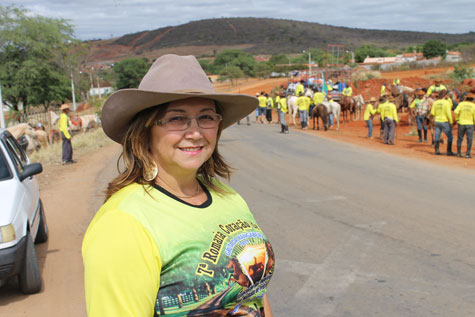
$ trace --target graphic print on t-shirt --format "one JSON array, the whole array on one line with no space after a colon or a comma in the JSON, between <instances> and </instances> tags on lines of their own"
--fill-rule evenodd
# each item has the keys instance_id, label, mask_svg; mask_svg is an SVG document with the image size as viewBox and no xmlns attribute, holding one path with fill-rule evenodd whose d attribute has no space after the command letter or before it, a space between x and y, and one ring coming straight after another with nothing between
<instances>
[{"instance_id":1,"label":"graphic print on t-shirt","mask_svg":"<svg viewBox=\"0 0 475 317\"><path fill-rule=\"evenodd\" d=\"M168 280L167 274L163 274L155 308L156 316L165 316L248 315L259 316L263 315L262 299L274 270L274 254L271 246L257 224L250 221L236 220L235 222L219 224L211 236L208 246L201 250L193 250L193 255L187 258L187 264L172 263L167 267L176 267ZM189 272L192 268L194 272Z\"/></svg>"}]
</instances>

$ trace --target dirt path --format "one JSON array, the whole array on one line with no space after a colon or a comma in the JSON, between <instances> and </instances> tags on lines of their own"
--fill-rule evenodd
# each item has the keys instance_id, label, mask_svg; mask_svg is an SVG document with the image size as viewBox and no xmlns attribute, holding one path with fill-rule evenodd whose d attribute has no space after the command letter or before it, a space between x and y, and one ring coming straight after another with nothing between
<instances>
[{"instance_id":1,"label":"dirt path","mask_svg":"<svg viewBox=\"0 0 475 317\"><path fill-rule=\"evenodd\" d=\"M99 193L104 189L105 180L101 178L101 171L108 166L114 166L111 163L118 154L119 146L112 144L100 150L78 158L78 163L73 165L65 166L58 165L46 166L41 179L41 195L45 208L50 234L48 242L36 247L44 284L43 290L38 294L26 296L19 292L15 280L10 280L8 284L0 289L0 316L85 316L84 291L83 282L81 248L82 239L85 231L98 206L103 199Z\"/></svg>"}]
</instances>

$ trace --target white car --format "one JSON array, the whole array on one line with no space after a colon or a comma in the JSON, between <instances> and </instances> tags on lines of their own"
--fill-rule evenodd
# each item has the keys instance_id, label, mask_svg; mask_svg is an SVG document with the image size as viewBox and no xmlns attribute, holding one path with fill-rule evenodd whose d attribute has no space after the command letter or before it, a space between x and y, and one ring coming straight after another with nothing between
<instances>
[{"instance_id":1,"label":"white car","mask_svg":"<svg viewBox=\"0 0 475 317\"><path fill-rule=\"evenodd\" d=\"M0 285L3 285L11 277L18 276L19 285L22 292L26 294L37 293L42 289L42 282L34 244L48 241L48 230L45 215L40 197L39 186L34 176L42 172L42 165L38 163L31 163L27 155L14 137L6 129L0 129L0 263Z\"/></svg>"}]
</instances>

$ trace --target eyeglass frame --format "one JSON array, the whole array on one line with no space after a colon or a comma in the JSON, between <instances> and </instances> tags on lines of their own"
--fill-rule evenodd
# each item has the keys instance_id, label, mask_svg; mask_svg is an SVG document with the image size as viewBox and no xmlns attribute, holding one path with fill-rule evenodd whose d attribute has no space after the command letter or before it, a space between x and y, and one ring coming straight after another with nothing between
<instances>
[{"instance_id":1,"label":"eyeglass frame","mask_svg":"<svg viewBox=\"0 0 475 317\"><path fill-rule=\"evenodd\" d=\"M201 114L197 116L190 117L186 116L176 116L170 117L168 121L166 122L161 121L163 120L159 120L155 122L155 125L160 126L167 128L167 126L166 126L170 121L172 119L175 117L186 117L187 119L186 126L184 129L174 130L172 131L184 131L190 128L192 119L195 119L197 123L197 126L202 129L212 129L215 127L204 128L206 127L201 127L198 119L199 117L208 115L209 116L216 116L218 120L216 128L220 126L219 125L222 121L223 120L223 116L221 114L217 113L212 113L214 114Z\"/></svg>"}]
</instances>

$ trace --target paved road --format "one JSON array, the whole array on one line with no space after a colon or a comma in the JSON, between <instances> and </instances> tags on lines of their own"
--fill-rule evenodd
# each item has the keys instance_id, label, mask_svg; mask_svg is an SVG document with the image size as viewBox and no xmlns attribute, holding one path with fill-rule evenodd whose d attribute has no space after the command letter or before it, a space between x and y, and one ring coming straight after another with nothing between
<instances>
[{"instance_id":1,"label":"paved road","mask_svg":"<svg viewBox=\"0 0 475 317\"><path fill-rule=\"evenodd\" d=\"M277 125L254 125L234 126L224 132L220 146L222 153L237 170L231 183L247 200L259 223L271 240L277 257L276 273L268 290L275 316L475 316L475 200L474 195L475 173L457 171L372 151L294 131L287 135L279 135ZM28 296L19 294L14 283L0 288L0 316L85 316L82 264L80 250L82 238L89 222L104 198L101 192L115 173L115 159L119 150L117 146L109 146L79 160L77 165L53 168L50 181L42 190L42 198L46 208L50 233L50 241L37 247L45 287L41 293Z\"/></svg>"},{"instance_id":2,"label":"paved road","mask_svg":"<svg viewBox=\"0 0 475 317\"><path fill-rule=\"evenodd\" d=\"M272 243L276 254L276 273L270 285L269 296L274 312L278 316L475 316L475 174L468 171L456 170L356 147L295 131L288 135L280 135L277 125L240 125L226 130L221 140L221 152L237 170L232 179L231 185L242 194Z\"/></svg>"}]
</instances>

